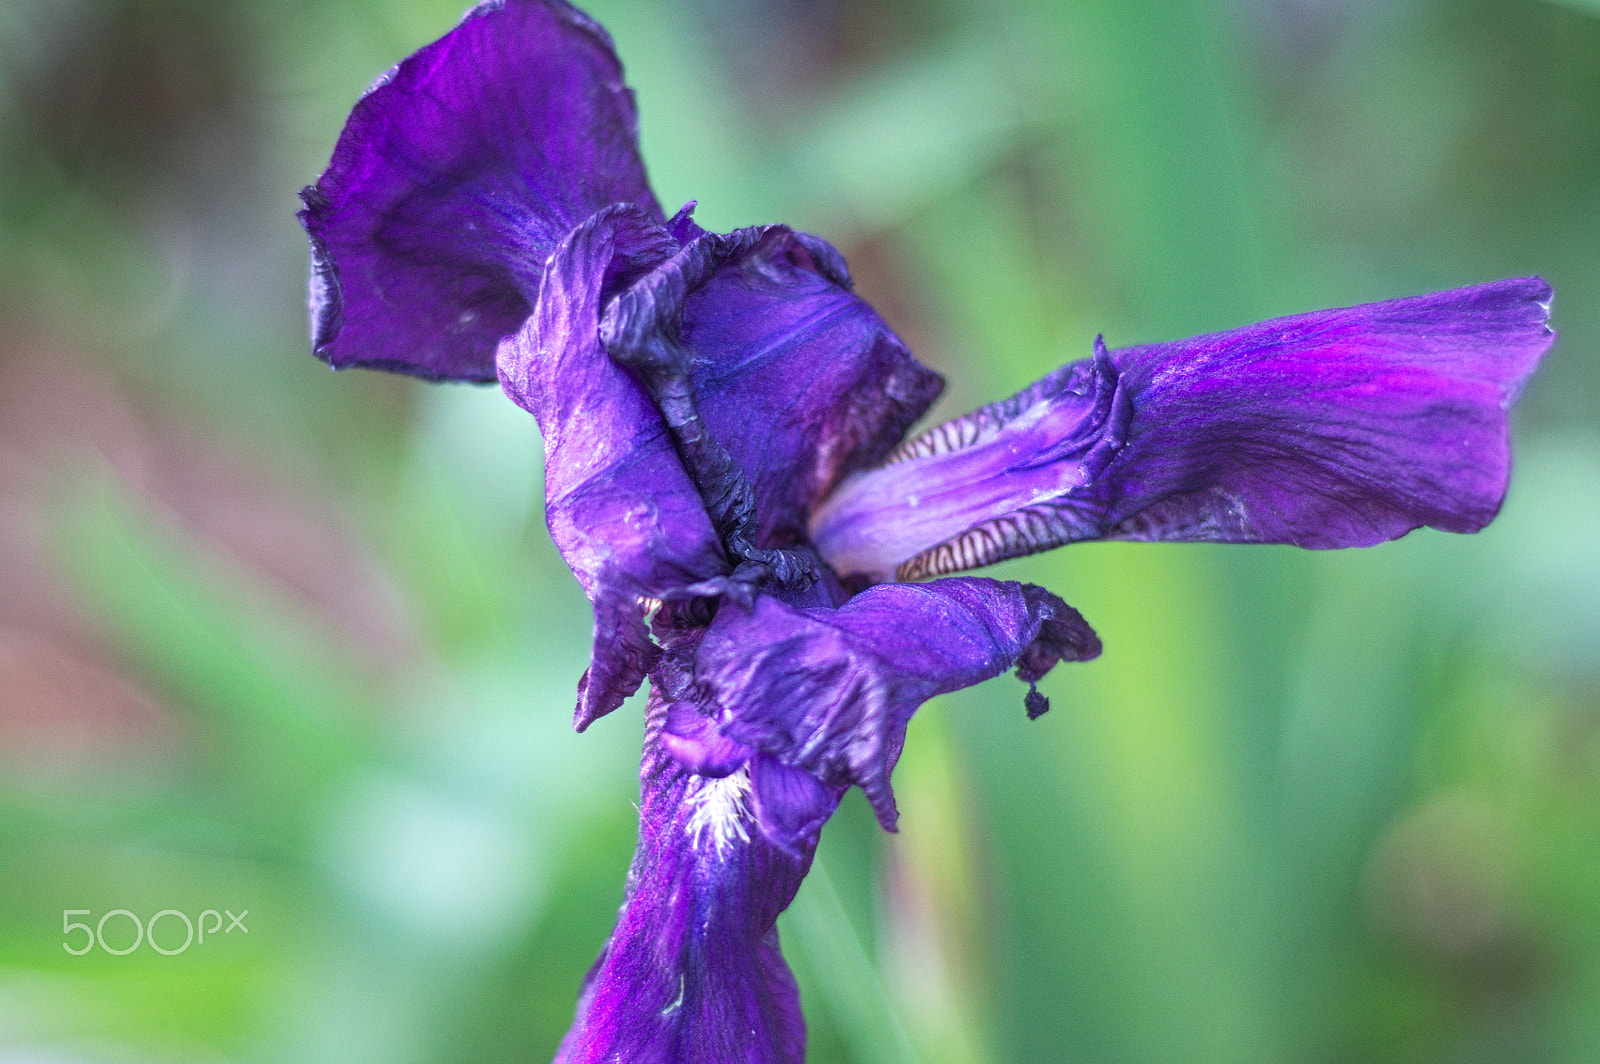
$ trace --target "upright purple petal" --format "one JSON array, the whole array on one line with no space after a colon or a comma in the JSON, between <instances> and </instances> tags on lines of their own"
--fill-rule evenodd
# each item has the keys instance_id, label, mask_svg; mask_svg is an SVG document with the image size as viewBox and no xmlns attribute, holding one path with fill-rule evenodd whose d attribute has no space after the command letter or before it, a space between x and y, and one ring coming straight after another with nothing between
<instances>
[{"instance_id":1,"label":"upright purple petal","mask_svg":"<svg viewBox=\"0 0 1600 1064\"><path fill-rule=\"evenodd\" d=\"M764 595L747 610L725 602L696 653L696 676L718 710L721 733L763 753L791 772L775 781L777 788L792 788L800 771L827 787L861 785L885 827L893 830L896 815L889 777L898 758L909 718L926 699L978 683L1016 665L1019 677L1032 685L1059 660L1085 661L1099 654L1099 640L1080 615L1052 594L1036 586L974 578L956 578L924 584L887 584L868 589L837 608L798 608ZM1029 713L1036 716L1048 707L1036 691L1030 691ZM770 805L780 800L776 792L757 787Z\"/></svg>"},{"instance_id":2,"label":"upright purple petal","mask_svg":"<svg viewBox=\"0 0 1600 1064\"><path fill-rule=\"evenodd\" d=\"M609 306L601 333L614 357L638 369L664 404L669 424L680 426L680 449L720 528L750 523L749 538L764 545L788 545L803 537L807 511L844 475L881 459L940 393L943 379L919 363L871 308L853 294L843 258L826 242L781 226L756 227L720 236L686 228L687 242L680 251Z\"/></svg>"},{"instance_id":3,"label":"upright purple petal","mask_svg":"<svg viewBox=\"0 0 1600 1064\"><path fill-rule=\"evenodd\" d=\"M635 379L608 357L598 338L599 309L606 292L624 285L675 249L667 233L638 208L618 206L597 213L567 234L550 254L535 310L521 329L501 345L498 358L502 387L515 402L536 416L545 445L546 520L555 544L594 604L596 621L593 655L583 683L577 718L579 728L613 709L639 686L658 654L642 621L653 601L672 596L686 587L726 571L727 565L699 497L685 473L657 411Z\"/></svg>"},{"instance_id":4,"label":"upright purple petal","mask_svg":"<svg viewBox=\"0 0 1600 1064\"><path fill-rule=\"evenodd\" d=\"M1425 525L1456 532L1476 531L1493 518L1502 502L1509 473L1507 411L1555 336L1547 325L1551 288L1536 277L1281 319L1184 341L1099 352L1095 360L1064 367L1013 398L938 428L902 447L886 465L848 480L812 519L817 548L840 572L908 579L969 568L1079 540L1100 538L1285 543L1316 548L1372 545Z\"/></svg>"},{"instance_id":5,"label":"upright purple petal","mask_svg":"<svg viewBox=\"0 0 1600 1064\"><path fill-rule=\"evenodd\" d=\"M753 482L764 540L791 541L804 535L808 511L845 475L881 460L942 392L943 378L920 364L871 307L851 293L843 259L824 241L774 226L746 254L726 260L703 288L689 297L685 310L686 340L702 361L695 378L708 428L722 440Z\"/></svg>"},{"instance_id":6,"label":"upright purple petal","mask_svg":"<svg viewBox=\"0 0 1600 1064\"><path fill-rule=\"evenodd\" d=\"M791 902L809 866L816 842L816 830L794 847L778 847L761 832L753 809L749 769L713 780L683 767L656 742L666 715L665 702L654 691L647 717L639 843L615 931L585 981L574 1024L557 1055L556 1064L803 1064L806 1033L795 984L779 950L775 919ZM825 819L839 799L835 791L821 817Z\"/></svg>"},{"instance_id":7,"label":"upright purple petal","mask_svg":"<svg viewBox=\"0 0 1600 1064\"><path fill-rule=\"evenodd\" d=\"M353 110L324 176L305 192L301 219L311 237L313 258L312 322L314 351L336 368L360 365L439 379L493 381L495 345L520 326L532 307L544 261L563 234L605 205L636 203L655 221L662 220L636 149L636 110L608 35L595 22L560 0L490 0L471 10L453 31L409 57L370 90Z\"/></svg>"},{"instance_id":8,"label":"upright purple petal","mask_svg":"<svg viewBox=\"0 0 1600 1064\"><path fill-rule=\"evenodd\" d=\"M537 417L546 445L547 521L557 546L596 606L596 641L577 716L579 727L614 708L637 687L656 657L642 618L653 601L707 593L732 571L734 532L748 525L749 537L784 545L799 543L809 502L844 472L888 451L937 392L942 381L915 361L875 314L841 285L843 265L826 245L777 227L722 236L692 232L684 247L640 208L618 205L596 213L565 236L548 259L533 316L499 348L499 370L506 394ZM694 427L698 441L672 437L660 403L672 403L671 416ZM669 393L652 400L647 375ZM734 527L722 527L732 505Z\"/></svg>"}]
</instances>

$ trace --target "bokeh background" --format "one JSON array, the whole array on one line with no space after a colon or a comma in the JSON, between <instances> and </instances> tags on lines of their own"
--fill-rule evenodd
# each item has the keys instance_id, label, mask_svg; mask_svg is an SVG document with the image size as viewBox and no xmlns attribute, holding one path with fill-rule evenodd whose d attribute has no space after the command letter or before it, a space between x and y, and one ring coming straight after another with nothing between
<instances>
[{"instance_id":1,"label":"bokeh background","mask_svg":"<svg viewBox=\"0 0 1600 1064\"><path fill-rule=\"evenodd\" d=\"M810 1015L814 1064L1597 1062L1600 1050L1600 2L1516 0L595 0L638 90L646 161L666 207L695 197L710 228L785 220L841 245L865 293L951 386L939 415L1003 396L1106 336L1114 346L1208 332L1271 316L1537 272L1553 281L1561 340L1516 412L1518 471L1502 518L1477 538L1422 532L1376 549L1319 555L1282 548L1086 544L1000 567L1073 601L1104 635L1105 657L1048 678L1054 712L1031 724L1009 677L931 704L916 719L897 778L903 830L885 837L855 793L827 830L816 870L780 927ZM0 1062L437 1063L548 1061L619 902L635 824L638 704L576 737L567 726L590 617L542 529L539 444L532 422L493 390L328 371L306 354L305 257L294 193L321 172L348 107L378 73L456 22L460 0L3 0L0 4ZM245 926L179 952L67 953L62 923L117 911L248 911ZM134 940L131 922L116 915L102 929L115 950ZM175 950L181 921L164 918L158 941Z\"/></svg>"}]
</instances>

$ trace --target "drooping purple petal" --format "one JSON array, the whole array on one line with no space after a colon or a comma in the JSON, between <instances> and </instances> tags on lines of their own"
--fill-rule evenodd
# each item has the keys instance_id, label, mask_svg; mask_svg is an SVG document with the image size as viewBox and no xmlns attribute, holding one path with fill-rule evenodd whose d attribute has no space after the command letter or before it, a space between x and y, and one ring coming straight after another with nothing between
<instances>
[{"instance_id":1,"label":"drooping purple petal","mask_svg":"<svg viewBox=\"0 0 1600 1064\"><path fill-rule=\"evenodd\" d=\"M772 843L791 852L807 852L806 847L814 845L824 824L837 806L847 787L841 784L828 786L806 769L787 765L771 753L754 753L748 763L751 786L752 811L763 835Z\"/></svg>"},{"instance_id":2,"label":"drooping purple petal","mask_svg":"<svg viewBox=\"0 0 1600 1064\"><path fill-rule=\"evenodd\" d=\"M1099 538L1284 543L1316 548L1372 545L1425 525L1456 532L1476 531L1492 519L1502 502L1509 472L1507 410L1555 337L1547 325L1551 288L1536 277L1281 319L1189 340L1122 349L1057 371L1017 396L934 430L902 448L890 464L848 480L812 519L818 549L841 572L907 579L964 569L1078 540Z\"/></svg>"},{"instance_id":3,"label":"drooping purple petal","mask_svg":"<svg viewBox=\"0 0 1600 1064\"><path fill-rule=\"evenodd\" d=\"M311 237L313 254L313 350L336 368L360 365L439 379L493 381L495 345L519 327L531 309L544 260L566 232L609 203L634 203L656 222L662 220L636 149L636 110L608 35L595 22L560 0L490 0L471 10L455 29L405 60L366 94L352 112L324 176L305 192L301 219Z\"/></svg>"},{"instance_id":4,"label":"drooping purple petal","mask_svg":"<svg viewBox=\"0 0 1600 1064\"><path fill-rule=\"evenodd\" d=\"M816 842L816 831L793 847L778 847L763 835L752 807L751 778L747 768L716 780L687 770L656 743L668 709L654 691L647 717L639 843L615 931L585 981L574 1024L557 1055L556 1064L790 1064L804 1060L805 1030L795 983L779 951L775 920L792 900L809 866ZM839 792L832 792L822 819L836 806Z\"/></svg>"},{"instance_id":5,"label":"drooping purple petal","mask_svg":"<svg viewBox=\"0 0 1600 1064\"><path fill-rule=\"evenodd\" d=\"M1018 665L1018 675L1031 685L1059 660L1085 661L1099 654L1099 640L1077 612L1042 587L975 578L957 578L922 585L890 584L870 588L838 608L795 608L770 595L758 598L749 610L725 602L696 652L696 676L719 710L722 733L829 787L861 785L885 827L892 830L896 815L889 777L901 751L907 723L918 706L935 695L960 690ZM774 810L767 819L774 824L808 819ZM1045 710L1035 691L1028 704L1032 716ZM762 793L769 806L782 800L776 790ZM777 783L786 789L796 782L787 777Z\"/></svg>"},{"instance_id":6,"label":"drooping purple petal","mask_svg":"<svg viewBox=\"0 0 1600 1064\"><path fill-rule=\"evenodd\" d=\"M670 238L640 208L616 206L597 213L564 237L550 255L534 312L523 327L501 345L497 361L505 393L537 418L545 446L546 520L555 543L595 606L596 624L593 655L583 683L576 721L580 728L613 709L639 686L657 656L643 620L652 602L726 571L727 564L699 497L683 469L661 418L636 380L608 357L597 336L600 307L606 292L623 285L674 250Z\"/></svg>"}]
</instances>

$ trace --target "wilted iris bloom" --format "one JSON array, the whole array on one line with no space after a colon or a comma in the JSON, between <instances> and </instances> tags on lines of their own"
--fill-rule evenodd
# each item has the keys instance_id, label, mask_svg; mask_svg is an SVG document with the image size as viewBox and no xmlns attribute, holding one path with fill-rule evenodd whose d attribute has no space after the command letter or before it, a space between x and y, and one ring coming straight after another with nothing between
<instances>
[{"instance_id":1,"label":"wilted iris bloom","mask_svg":"<svg viewBox=\"0 0 1600 1064\"><path fill-rule=\"evenodd\" d=\"M613 710L649 676L639 843L617 927L586 980L560 1062L800 1062L805 1036L794 982L780 954L774 921L800 887L824 824L850 784L861 786L886 829L896 821L890 779L911 715L924 701L1015 669L1033 717L1048 707L1033 685L1058 662L1094 658L1101 644L1078 613L1040 586L946 575L1084 539L1288 543L1315 548L1373 545L1421 526L1476 532L1496 514L1508 480L1507 409L1549 344L1549 287L1536 277L1293 317L1190 340L1110 350L1103 344L1014 396L902 442L943 386L852 289L842 256L823 240L773 225L715 235L657 205L637 153L635 106L606 32L560 0L501 0L476 7L456 29L403 62L359 101L301 216L313 242L313 347L333 367L370 366L437 380L493 381L537 419L545 443L548 528L595 608L593 655L578 687L577 728Z\"/></svg>"}]
</instances>

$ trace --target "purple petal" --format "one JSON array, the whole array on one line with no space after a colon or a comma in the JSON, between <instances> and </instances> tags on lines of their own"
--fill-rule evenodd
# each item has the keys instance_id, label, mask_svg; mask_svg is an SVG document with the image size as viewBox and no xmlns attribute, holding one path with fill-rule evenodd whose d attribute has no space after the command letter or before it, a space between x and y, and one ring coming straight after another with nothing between
<instances>
[{"instance_id":1,"label":"purple petal","mask_svg":"<svg viewBox=\"0 0 1600 1064\"><path fill-rule=\"evenodd\" d=\"M721 734L713 717L704 714L691 702L676 701L668 704L660 740L662 747L683 766L701 775L712 778L722 778L730 775L746 764L754 752L751 748Z\"/></svg>"},{"instance_id":2,"label":"purple petal","mask_svg":"<svg viewBox=\"0 0 1600 1064\"><path fill-rule=\"evenodd\" d=\"M806 512L845 474L881 459L941 391L943 380L920 364L868 305L852 294L843 258L825 242L778 225L720 234L699 234L670 259L635 283L608 308L601 333L614 357L636 369L679 436L679 450L728 544L739 535L767 545L793 543L803 536Z\"/></svg>"},{"instance_id":3,"label":"purple petal","mask_svg":"<svg viewBox=\"0 0 1600 1064\"><path fill-rule=\"evenodd\" d=\"M867 303L850 293L844 261L832 247L815 238L774 227L744 255L725 261L704 288L689 297L685 310L686 340L703 362L694 377L708 427L724 443L754 484L763 542L786 542L804 535L807 513L843 476L881 460L940 394L944 380L919 362Z\"/></svg>"},{"instance_id":4,"label":"purple petal","mask_svg":"<svg viewBox=\"0 0 1600 1064\"><path fill-rule=\"evenodd\" d=\"M698 495L686 476L658 413L633 377L605 354L597 335L600 305L606 290L624 283L671 250L671 239L638 208L618 206L600 212L567 234L550 255L534 312L520 331L501 345L498 358L503 390L536 417L545 443L546 521L556 545L596 607L595 645L576 719L580 728L614 708L638 687L657 655L642 621L652 601L670 597L683 588L726 571L727 565Z\"/></svg>"},{"instance_id":5,"label":"purple petal","mask_svg":"<svg viewBox=\"0 0 1600 1064\"><path fill-rule=\"evenodd\" d=\"M965 569L1079 540L1099 538L1286 543L1315 548L1372 545L1425 525L1456 532L1475 532L1493 518L1502 502L1509 472L1507 410L1555 337L1547 325L1551 288L1536 277L1281 319L1190 340L1129 348L1063 368L1013 398L938 428L901 448L889 464L846 482L812 519L818 550L841 572L907 579Z\"/></svg>"},{"instance_id":6,"label":"purple petal","mask_svg":"<svg viewBox=\"0 0 1600 1064\"><path fill-rule=\"evenodd\" d=\"M750 760L752 810L760 829L767 839L782 848L793 852L815 844L822 827L837 806L846 788L842 786L827 787L808 771L786 765L770 754L760 753Z\"/></svg>"},{"instance_id":7,"label":"purple petal","mask_svg":"<svg viewBox=\"0 0 1600 1064\"><path fill-rule=\"evenodd\" d=\"M776 846L759 831L746 769L722 779L708 779L684 768L655 742L668 711L654 692L647 720L639 842L617 927L585 982L574 1024L557 1055L557 1064L601 1064L619 1060L640 1064L802 1064L806 1037L795 983L779 952L775 920L793 898L811 862L816 834L792 849ZM835 793L823 819L838 801Z\"/></svg>"},{"instance_id":8,"label":"purple petal","mask_svg":"<svg viewBox=\"0 0 1600 1064\"><path fill-rule=\"evenodd\" d=\"M1041 499L1068 498L1094 481L1125 441L1133 411L1110 356L1098 341L1095 359L1062 367L1017 395L937 427L897 448L885 466L850 478L812 514L811 535L820 553L840 574L860 574L879 581L923 575L913 564L937 550L945 565L939 572L971 568L1000 558L989 556L1006 543L1014 523L1025 532L1034 526L1024 519Z\"/></svg>"},{"instance_id":9,"label":"purple petal","mask_svg":"<svg viewBox=\"0 0 1600 1064\"><path fill-rule=\"evenodd\" d=\"M301 219L311 237L313 257L312 323L314 352L337 369L359 364L437 379L493 381L495 344L518 328L531 310L543 262L564 233L601 208L618 201L638 204L652 220L662 220L637 153L635 108L609 37L598 25L560 0L493 0L475 7L454 30L404 61L357 102L323 177L305 192Z\"/></svg>"},{"instance_id":10,"label":"purple petal","mask_svg":"<svg viewBox=\"0 0 1600 1064\"><path fill-rule=\"evenodd\" d=\"M911 715L926 699L980 682L1015 666L1030 685L1059 660L1085 661L1099 654L1099 640L1078 613L1042 587L963 577L920 585L888 583L861 593L839 608L794 608L771 596L761 596L749 611L725 602L696 653L696 676L723 713L723 733L813 776L824 786L861 785L885 827L892 830L896 815L889 781ZM805 819L776 813L769 818L775 823ZM1031 715L1043 712L1042 698L1029 701ZM768 797L780 799L776 786Z\"/></svg>"}]
</instances>

